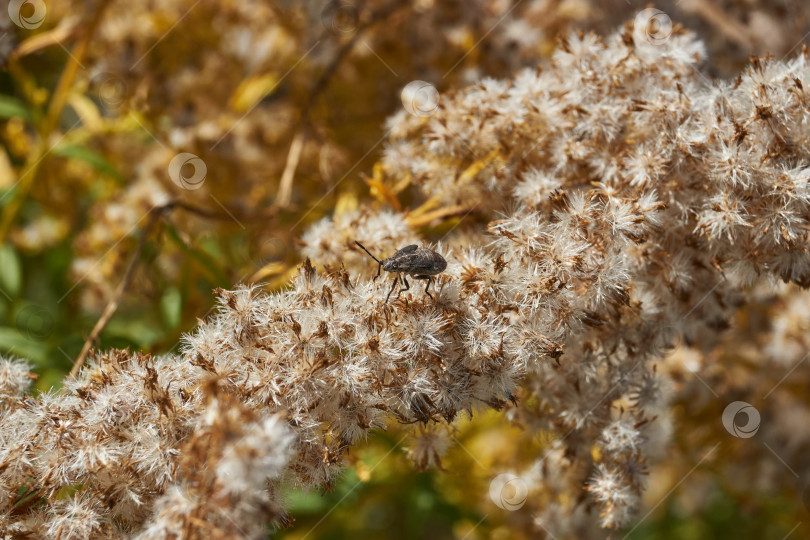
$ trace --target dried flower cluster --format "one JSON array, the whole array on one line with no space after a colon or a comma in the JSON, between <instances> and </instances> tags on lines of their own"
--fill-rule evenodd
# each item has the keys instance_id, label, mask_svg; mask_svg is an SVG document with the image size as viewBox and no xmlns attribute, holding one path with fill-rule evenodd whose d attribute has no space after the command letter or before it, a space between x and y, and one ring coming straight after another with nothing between
<instances>
[{"instance_id":1,"label":"dried flower cluster","mask_svg":"<svg viewBox=\"0 0 810 540\"><path fill-rule=\"evenodd\" d=\"M74 34L81 28L99 25L75 88L86 98L71 100L81 127L74 137L115 167L98 170L76 158L47 168L67 189L33 194L44 202L42 210L24 219L28 234L14 240L25 251L39 251L77 232L70 277L79 284L82 309L97 313L110 298L112 285L136 248L139 224L145 212L132 212L146 201L136 194L151 191L155 199L178 197L218 212L226 208L215 225L220 234L233 234L228 212L241 223L267 219L259 209L274 203L282 207L306 202L281 181L291 163L297 192L334 188L379 138L378 121L390 111L400 88L410 79L442 80L447 86L462 86L486 76L503 76L549 56L558 37L574 27L607 31L643 7L623 0L562 2L541 0L526 2L483 0L458 2L375 0L360 2L321 0L266 5L255 2L227 4L210 0L175 0L160 2L95 0L50 5L49 18L59 22L55 34ZM770 52L782 56L802 37L810 15L806 3L790 0L767 4L692 0L688 2L662 2L660 7L672 16L698 24L710 41L714 71L733 74L748 54ZM174 223L189 246L165 241L149 270L150 279L137 281L132 288L152 299L157 293L149 286L167 272L173 276L182 273L181 255L212 224L178 218ZM234 258L226 266L246 265L229 278L252 274L258 261L293 262L293 236L276 228L277 239L250 234L250 261ZM164 174L169 161L181 151L198 154L208 167L205 185L194 191L179 189ZM76 191L90 196L93 206L86 224L70 211ZM324 99L328 87L338 96L352 94L357 100ZM28 142L14 152L18 157L29 153L35 141ZM791 29L772 30L789 20ZM128 212L115 212L107 208L132 207ZM302 141L296 158L292 141ZM131 183L122 193L120 177ZM105 11L95 23L94 13ZM325 203L318 214L329 210Z\"/></svg>"},{"instance_id":2,"label":"dried flower cluster","mask_svg":"<svg viewBox=\"0 0 810 540\"><path fill-rule=\"evenodd\" d=\"M491 79L442 97L440 108L430 117L395 116L376 185L381 197L409 189L428 208L451 208L490 221L486 230L452 230L435 248L449 261L432 300L417 286L385 305L386 285L370 280L375 267L352 243L357 239L382 256L416 238L412 214L363 208L314 225L304 237L306 261L288 290L268 295L252 287L218 292L220 311L187 337L182 354L160 358L118 351L96 356L64 393L26 397L29 366L5 359L0 366L0 484L4 495L0 525L8 534L73 538L133 535L145 538L263 536L267 523L287 521L277 492L282 485L324 486L336 479L345 451L390 419L432 426L419 432L408 450L419 468L438 464L450 443L440 427L483 408L507 409L507 416L531 431L551 434L549 449L521 474L534 512L532 526L558 537L585 537L597 529L627 526L638 513L649 467L660 461L670 442L677 379L663 357L679 338L711 348L753 285L781 281L810 286L810 255L807 250L810 205L810 63L805 52L786 62L756 61L734 82L710 84L697 71L704 47L692 35L677 28L665 41L650 43L643 30L629 25L603 40L591 34L571 35L554 55L549 69L527 69L510 79ZM795 403L797 417L807 411L807 403Z\"/></svg>"},{"instance_id":3,"label":"dried flower cluster","mask_svg":"<svg viewBox=\"0 0 810 540\"><path fill-rule=\"evenodd\" d=\"M222 215L213 224L183 219L173 221L189 245L213 225L224 235L237 225L269 220L260 209L273 204L283 208L303 203L301 192L333 189L380 138L379 121L389 112L402 84L410 78L432 78L446 72L447 83L466 84L485 74L504 74L537 61L537 50L590 11L588 6L567 12L552 5L513 6L492 0L459 3L426 1L378 0L357 3L334 0L265 4L254 2L226 4L216 1L173 0L161 3L159 11L148 1L115 2L102 17L78 87L94 100L78 112L96 149L116 165L131 184L122 192L118 178L98 178L88 166L71 168L70 183L93 183L94 198L88 222L73 244L78 255L71 265L72 278L80 284L82 308L95 313L104 306L136 246L147 204L175 197ZM293 235L275 226L276 239L258 236L263 227L251 227L249 272L255 271L256 261L293 261ZM140 280L131 289L154 297L150 284L181 273L183 247L165 241L149 270L150 280ZM170 160L180 152L192 152L204 161L207 174L193 189L172 182L165 173ZM80 1L53 7L66 30L78 25L74 13L93 12L106 3ZM478 50L473 65L453 66L470 46L487 35L487 46ZM287 167L294 162L296 196L281 182ZM357 99L337 102L323 97L327 86L340 96L350 92ZM400 36L419 43L419 63L408 57L411 47ZM301 141L298 154L294 157L292 139ZM56 216L65 223L69 217L60 210ZM188 44L201 43L206 55ZM368 85L363 78L378 80L378 85Z\"/></svg>"}]
</instances>

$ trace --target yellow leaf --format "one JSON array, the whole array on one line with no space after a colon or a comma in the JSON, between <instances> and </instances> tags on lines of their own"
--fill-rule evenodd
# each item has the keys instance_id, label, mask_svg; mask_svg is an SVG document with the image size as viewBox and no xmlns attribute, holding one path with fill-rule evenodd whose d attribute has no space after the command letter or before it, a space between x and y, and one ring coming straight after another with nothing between
<instances>
[{"instance_id":1,"label":"yellow leaf","mask_svg":"<svg viewBox=\"0 0 810 540\"><path fill-rule=\"evenodd\" d=\"M393 193L397 194L404 190L412 181L412 177L410 173L406 173L392 188Z\"/></svg>"},{"instance_id":2,"label":"yellow leaf","mask_svg":"<svg viewBox=\"0 0 810 540\"><path fill-rule=\"evenodd\" d=\"M434 196L424 202L421 206L409 213L408 218L409 221L436 208L440 204L440 200Z\"/></svg>"},{"instance_id":3,"label":"yellow leaf","mask_svg":"<svg viewBox=\"0 0 810 540\"><path fill-rule=\"evenodd\" d=\"M358 206L358 202L356 196L349 192L340 195L335 205L334 214L336 217L357 210Z\"/></svg>"},{"instance_id":4,"label":"yellow leaf","mask_svg":"<svg viewBox=\"0 0 810 540\"><path fill-rule=\"evenodd\" d=\"M298 266L293 266L285 271L280 275L276 278L265 285L264 289L271 291L277 290L288 285L290 282L296 275L298 271Z\"/></svg>"},{"instance_id":5,"label":"yellow leaf","mask_svg":"<svg viewBox=\"0 0 810 540\"><path fill-rule=\"evenodd\" d=\"M93 132L100 130L102 126L102 120L97 107L93 101L83 94L77 93L72 93L68 98L68 102L80 118L83 125Z\"/></svg>"},{"instance_id":6,"label":"yellow leaf","mask_svg":"<svg viewBox=\"0 0 810 540\"><path fill-rule=\"evenodd\" d=\"M472 163L459 177L459 183L462 184L472 179L476 176L499 155L499 149L495 148L485 157Z\"/></svg>"},{"instance_id":7,"label":"yellow leaf","mask_svg":"<svg viewBox=\"0 0 810 540\"><path fill-rule=\"evenodd\" d=\"M261 281L270 276L281 274L286 271L286 266L283 262L275 261L268 263L254 273L247 281L247 283L256 283Z\"/></svg>"},{"instance_id":8,"label":"yellow leaf","mask_svg":"<svg viewBox=\"0 0 810 540\"><path fill-rule=\"evenodd\" d=\"M377 162L373 168L373 178L362 178L369 187L370 194L380 202L386 202L399 212L401 210L401 206L396 196L397 192L392 190L389 186L384 183L383 176L383 168L381 163Z\"/></svg>"},{"instance_id":9,"label":"yellow leaf","mask_svg":"<svg viewBox=\"0 0 810 540\"><path fill-rule=\"evenodd\" d=\"M248 78L242 81L231 98L230 103L230 107L238 112L244 112L251 108L254 104L268 95L275 89L279 82L276 74L271 73Z\"/></svg>"},{"instance_id":10,"label":"yellow leaf","mask_svg":"<svg viewBox=\"0 0 810 540\"><path fill-rule=\"evenodd\" d=\"M465 216L473 210L477 204L477 203L470 205L458 205L440 208L433 211L422 213L421 215L415 216L412 214L408 215L406 219L411 227L419 227L427 225L435 220L460 215Z\"/></svg>"},{"instance_id":11,"label":"yellow leaf","mask_svg":"<svg viewBox=\"0 0 810 540\"><path fill-rule=\"evenodd\" d=\"M5 150L0 148L0 189L8 189L14 186L17 179L17 175L13 167Z\"/></svg>"},{"instance_id":12,"label":"yellow leaf","mask_svg":"<svg viewBox=\"0 0 810 540\"><path fill-rule=\"evenodd\" d=\"M57 44L61 46L71 38L80 25L64 20L55 27L49 30L34 35L21 42L12 54L12 58L16 60L22 57L42 50Z\"/></svg>"}]
</instances>

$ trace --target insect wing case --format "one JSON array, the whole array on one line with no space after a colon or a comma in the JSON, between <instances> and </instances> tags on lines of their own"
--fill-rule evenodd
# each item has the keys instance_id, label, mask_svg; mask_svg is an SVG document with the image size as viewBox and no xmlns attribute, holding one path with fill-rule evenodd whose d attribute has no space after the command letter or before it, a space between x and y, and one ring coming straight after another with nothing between
<instances>
[{"instance_id":1,"label":"insect wing case","mask_svg":"<svg viewBox=\"0 0 810 540\"><path fill-rule=\"evenodd\" d=\"M446 267L446 262L440 254L426 248L419 248L415 245L411 245L397 251L397 252L384 262L383 267L387 272L400 272L413 275L434 275L443 271Z\"/></svg>"}]
</instances>

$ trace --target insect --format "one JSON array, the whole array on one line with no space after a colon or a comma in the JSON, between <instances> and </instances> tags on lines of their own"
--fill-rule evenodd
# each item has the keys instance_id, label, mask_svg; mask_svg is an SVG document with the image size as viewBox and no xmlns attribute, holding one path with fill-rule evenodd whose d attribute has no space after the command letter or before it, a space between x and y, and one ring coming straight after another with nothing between
<instances>
[{"instance_id":1,"label":"insect","mask_svg":"<svg viewBox=\"0 0 810 540\"><path fill-rule=\"evenodd\" d=\"M400 249L387 259L381 261L368 251L363 245L356 241L355 243L369 255L379 265L377 275L372 279L377 280L382 270L397 274L384 303L387 303L400 278L404 285L404 290L401 286L397 298L405 291L409 290L410 286L403 274L413 276L415 280L427 280L425 291L432 300L433 298L428 289L434 276L445 270L447 262L440 254L432 250L412 244Z\"/></svg>"}]
</instances>

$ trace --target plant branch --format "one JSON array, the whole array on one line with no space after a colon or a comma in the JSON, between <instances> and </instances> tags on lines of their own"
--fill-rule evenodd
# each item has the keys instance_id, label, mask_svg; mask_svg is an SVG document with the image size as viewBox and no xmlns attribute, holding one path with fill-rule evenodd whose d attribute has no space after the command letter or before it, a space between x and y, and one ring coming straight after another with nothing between
<instances>
[{"instance_id":1,"label":"plant branch","mask_svg":"<svg viewBox=\"0 0 810 540\"><path fill-rule=\"evenodd\" d=\"M92 347L98 340L101 333L109 322L119 306L122 298L132 280L141 257L144 245L148 236L161 216L175 206L174 201L164 205L153 207L149 213L149 218L146 225L142 231L137 247L126 273L90 334L87 338L69 374L69 378L75 378L85 361Z\"/></svg>"}]
</instances>

